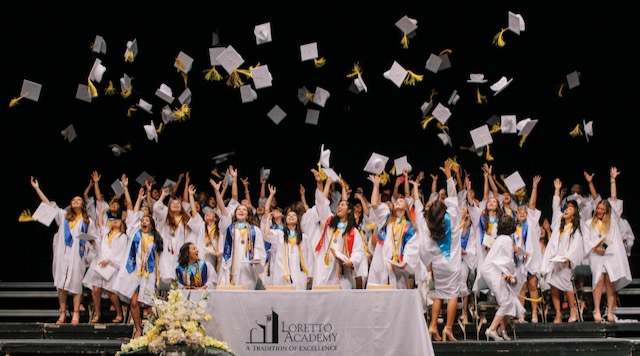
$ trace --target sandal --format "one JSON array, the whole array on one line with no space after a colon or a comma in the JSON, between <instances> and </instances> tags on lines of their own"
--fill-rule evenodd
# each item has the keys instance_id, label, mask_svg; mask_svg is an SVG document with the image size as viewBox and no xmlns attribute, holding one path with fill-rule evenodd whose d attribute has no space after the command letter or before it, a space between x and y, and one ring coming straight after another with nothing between
<instances>
[{"instance_id":1,"label":"sandal","mask_svg":"<svg viewBox=\"0 0 640 356\"><path fill-rule=\"evenodd\" d=\"M76 325L79 324L80 314L79 310L74 310L72 317L71 322L72 325Z\"/></svg>"},{"instance_id":2,"label":"sandal","mask_svg":"<svg viewBox=\"0 0 640 356\"><path fill-rule=\"evenodd\" d=\"M57 319L56 324L64 324L66 321L66 311L61 311L58 320Z\"/></svg>"},{"instance_id":3,"label":"sandal","mask_svg":"<svg viewBox=\"0 0 640 356\"><path fill-rule=\"evenodd\" d=\"M100 318L100 314L98 314L96 313L91 320L90 323L95 324L95 323L99 323Z\"/></svg>"},{"instance_id":4,"label":"sandal","mask_svg":"<svg viewBox=\"0 0 640 356\"><path fill-rule=\"evenodd\" d=\"M117 315L113 320L112 318L112 323L117 324L122 323L123 321L123 315Z\"/></svg>"}]
</instances>

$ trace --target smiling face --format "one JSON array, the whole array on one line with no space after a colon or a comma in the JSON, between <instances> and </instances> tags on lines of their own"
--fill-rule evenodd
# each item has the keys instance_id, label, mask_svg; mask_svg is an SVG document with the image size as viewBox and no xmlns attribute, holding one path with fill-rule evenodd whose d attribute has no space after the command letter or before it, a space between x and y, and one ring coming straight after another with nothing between
<instances>
[{"instance_id":1,"label":"smiling face","mask_svg":"<svg viewBox=\"0 0 640 356\"><path fill-rule=\"evenodd\" d=\"M338 205L336 211L336 216L341 220L347 220L348 215L351 211L348 202L343 200Z\"/></svg>"},{"instance_id":2,"label":"smiling face","mask_svg":"<svg viewBox=\"0 0 640 356\"><path fill-rule=\"evenodd\" d=\"M243 205L239 205L236 209L235 214L236 220L239 221L244 222L247 220L248 216L248 210L247 206Z\"/></svg>"},{"instance_id":3,"label":"smiling face","mask_svg":"<svg viewBox=\"0 0 640 356\"><path fill-rule=\"evenodd\" d=\"M190 244L188 254L190 264L198 260L198 250L195 244Z\"/></svg>"}]
</instances>

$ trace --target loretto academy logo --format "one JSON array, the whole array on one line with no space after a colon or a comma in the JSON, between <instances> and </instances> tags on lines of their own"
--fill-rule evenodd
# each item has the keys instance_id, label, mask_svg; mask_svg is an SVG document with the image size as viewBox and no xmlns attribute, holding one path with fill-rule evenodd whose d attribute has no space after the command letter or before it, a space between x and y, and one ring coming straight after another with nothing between
<instances>
[{"instance_id":1,"label":"loretto academy logo","mask_svg":"<svg viewBox=\"0 0 640 356\"><path fill-rule=\"evenodd\" d=\"M246 351L267 352L271 351L276 352L337 352L338 351L337 340L338 334L331 323L291 323L280 320L278 314L272 310L271 313L266 315L263 323L256 321L257 327L251 328L249 332L249 340L246 344Z\"/></svg>"}]
</instances>

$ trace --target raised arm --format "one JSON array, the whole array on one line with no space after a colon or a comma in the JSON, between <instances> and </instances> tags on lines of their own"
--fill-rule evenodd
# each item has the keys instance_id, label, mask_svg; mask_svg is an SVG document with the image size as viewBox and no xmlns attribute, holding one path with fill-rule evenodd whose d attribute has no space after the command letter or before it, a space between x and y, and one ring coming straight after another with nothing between
<instances>
[{"instance_id":1,"label":"raised arm","mask_svg":"<svg viewBox=\"0 0 640 356\"><path fill-rule=\"evenodd\" d=\"M409 174L407 170L403 170L404 182L404 196L406 197L411 196L411 188L409 180Z\"/></svg>"},{"instance_id":2,"label":"raised arm","mask_svg":"<svg viewBox=\"0 0 640 356\"><path fill-rule=\"evenodd\" d=\"M187 171L185 174L185 180L183 194L182 201L185 202L190 202L190 185L191 185L189 172Z\"/></svg>"},{"instance_id":3,"label":"raised arm","mask_svg":"<svg viewBox=\"0 0 640 356\"><path fill-rule=\"evenodd\" d=\"M266 201L264 215L267 216L271 213L271 208L273 199L276 193L276 187L271 185L272 184L268 184L269 193L270 193Z\"/></svg>"},{"instance_id":4,"label":"raised arm","mask_svg":"<svg viewBox=\"0 0 640 356\"><path fill-rule=\"evenodd\" d=\"M92 173L92 177L96 199L96 201L100 201L100 202L104 201L104 198L100 191L99 182L101 178L101 176L97 171L93 171Z\"/></svg>"},{"instance_id":5,"label":"raised arm","mask_svg":"<svg viewBox=\"0 0 640 356\"><path fill-rule=\"evenodd\" d=\"M373 209L377 209L381 203L380 192L379 188L380 184L380 177L376 175L370 174L368 178L373 184L371 196L371 206Z\"/></svg>"},{"instance_id":6,"label":"raised arm","mask_svg":"<svg viewBox=\"0 0 640 356\"><path fill-rule=\"evenodd\" d=\"M616 179L617 177L620 173L617 168L618 167L612 167L610 170L610 187L611 191L610 195L610 199L615 200L617 200L617 190Z\"/></svg>"},{"instance_id":7,"label":"raised arm","mask_svg":"<svg viewBox=\"0 0 640 356\"><path fill-rule=\"evenodd\" d=\"M589 191L591 195L591 196L594 200L598 195L597 190L596 192L595 186L593 182L594 173L589 174L588 172L584 171L583 174L588 184Z\"/></svg>"},{"instance_id":8,"label":"raised arm","mask_svg":"<svg viewBox=\"0 0 640 356\"><path fill-rule=\"evenodd\" d=\"M306 191L303 184L300 184L299 187L300 200L302 203L304 207L305 211L309 210L309 206L308 206L305 193L306 193Z\"/></svg>"},{"instance_id":9,"label":"raised arm","mask_svg":"<svg viewBox=\"0 0 640 356\"><path fill-rule=\"evenodd\" d=\"M537 199L538 191L538 186L541 179L541 175L535 175L533 179L531 194L530 195L528 205L531 210L535 210L536 208Z\"/></svg>"},{"instance_id":10,"label":"raised arm","mask_svg":"<svg viewBox=\"0 0 640 356\"><path fill-rule=\"evenodd\" d=\"M145 195L147 206L151 215L153 212L153 204L151 194L152 196L152 187L154 183L156 182L148 179L145 182L146 191L146 195Z\"/></svg>"},{"instance_id":11,"label":"raised arm","mask_svg":"<svg viewBox=\"0 0 640 356\"><path fill-rule=\"evenodd\" d=\"M93 181L91 178L88 185L85 189L83 193L83 197L85 201L89 200L90 199L89 192L90 190L93 186Z\"/></svg>"},{"instance_id":12,"label":"raised arm","mask_svg":"<svg viewBox=\"0 0 640 356\"><path fill-rule=\"evenodd\" d=\"M133 204L128 188L128 178L126 174L122 174L121 178L121 182L123 186L125 201L125 209L128 210L133 210Z\"/></svg>"},{"instance_id":13,"label":"raised arm","mask_svg":"<svg viewBox=\"0 0 640 356\"><path fill-rule=\"evenodd\" d=\"M220 211L221 216L227 216L228 214L226 207L224 203L224 200L220 191L220 188L222 184L222 182L215 182L212 177L210 180L210 184L212 185L214 192L216 200L216 205Z\"/></svg>"},{"instance_id":14,"label":"raised arm","mask_svg":"<svg viewBox=\"0 0 640 356\"><path fill-rule=\"evenodd\" d=\"M140 186L139 191L136 202L133 208L134 213L138 212L139 211L145 198L146 197L144 193L145 191L145 187Z\"/></svg>"},{"instance_id":15,"label":"raised arm","mask_svg":"<svg viewBox=\"0 0 640 356\"><path fill-rule=\"evenodd\" d=\"M248 177L244 177L246 178L241 178L241 182L242 182L244 188L245 198L249 203L250 204L250 208L252 207L252 203L250 195L249 186L249 181Z\"/></svg>"},{"instance_id":16,"label":"raised arm","mask_svg":"<svg viewBox=\"0 0 640 356\"><path fill-rule=\"evenodd\" d=\"M455 180L456 178L457 187L458 191L462 191L465 189L463 180L462 175L462 171L461 167L458 163L454 162L452 162L452 170L454 174Z\"/></svg>"},{"instance_id":17,"label":"raised arm","mask_svg":"<svg viewBox=\"0 0 640 356\"><path fill-rule=\"evenodd\" d=\"M38 180L31 176L30 181L32 186L43 203L53 206L53 205L42 191L39 186Z\"/></svg>"},{"instance_id":18,"label":"raised arm","mask_svg":"<svg viewBox=\"0 0 640 356\"><path fill-rule=\"evenodd\" d=\"M177 193L178 190L180 185L181 185L184 178L185 173L180 173L177 179L176 184L172 187L171 192L171 196L176 197L178 196Z\"/></svg>"},{"instance_id":19,"label":"raised arm","mask_svg":"<svg viewBox=\"0 0 640 356\"><path fill-rule=\"evenodd\" d=\"M191 216L194 217L198 215L199 213L196 205L198 204L195 199L196 189L194 185L190 184L188 188L189 201L191 208Z\"/></svg>"},{"instance_id":20,"label":"raised arm","mask_svg":"<svg viewBox=\"0 0 640 356\"><path fill-rule=\"evenodd\" d=\"M231 194L231 198L239 202L238 196L238 192L237 171L234 167L230 165L229 168L229 174L231 174L232 179Z\"/></svg>"}]
</instances>

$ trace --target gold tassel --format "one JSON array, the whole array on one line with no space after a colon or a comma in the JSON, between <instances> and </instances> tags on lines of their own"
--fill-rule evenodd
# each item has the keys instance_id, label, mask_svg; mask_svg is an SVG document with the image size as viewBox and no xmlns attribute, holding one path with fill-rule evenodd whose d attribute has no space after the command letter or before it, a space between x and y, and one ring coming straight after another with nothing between
<instances>
[{"instance_id":1,"label":"gold tassel","mask_svg":"<svg viewBox=\"0 0 640 356\"><path fill-rule=\"evenodd\" d=\"M307 100L312 102L314 98L315 94L310 92L308 93L305 94L305 95L307 99Z\"/></svg>"},{"instance_id":2,"label":"gold tassel","mask_svg":"<svg viewBox=\"0 0 640 356\"><path fill-rule=\"evenodd\" d=\"M125 57L125 62L133 63L134 62L134 58L135 58L133 53L131 50Z\"/></svg>"},{"instance_id":3,"label":"gold tassel","mask_svg":"<svg viewBox=\"0 0 640 356\"><path fill-rule=\"evenodd\" d=\"M430 104L433 100L434 96L438 94L438 92L434 89L432 89L431 92L429 100Z\"/></svg>"},{"instance_id":4,"label":"gold tassel","mask_svg":"<svg viewBox=\"0 0 640 356\"><path fill-rule=\"evenodd\" d=\"M389 172L391 175L395 175L396 173L396 169L395 164L394 164Z\"/></svg>"},{"instance_id":5,"label":"gold tassel","mask_svg":"<svg viewBox=\"0 0 640 356\"><path fill-rule=\"evenodd\" d=\"M456 169L460 166L458 162L457 161L457 157L454 156L453 158L448 158L447 160L451 163L451 167L452 169Z\"/></svg>"},{"instance_id":6,"label":"gold tassel","mask_svg":"<svg viewBox=\"0 0 640 356\"><path fill-rule=\"evenodd\" d=\"M190 108L187 104L183 104L180 108L174 111L173 112L174 117L175 115L176 120L180 120L187 119L190 117Z\"/></svg>"},{"instance_id":7,"label":"gold tassel","mask_svg":"<svg viewBox=\"0 0 640 356\"><path fill-rule=\"evenodd\" d=\"M573 137L582 136L584 135L581 129L580 128L580 124L577 124L575 128L570 132L570 136Z\"/></svg>"},{"instance_id":8,"label":"gold tassel","mask_svg":"<svg viewBox=\"0 0 640 356\"><path fill-rule=\"evenodd\" d=\"M429 115L429 116L423 119L421 123L422 128L425 129L429 123L430 122L436 118L432 115Z\"/></svg>"},{"instance_id":9,"label":"gold tassel","mask_svg":"<svg viewBox=\"0 0 640 356\"><path fill-rule=\"evenodd\" d=\"M181 72L181 76L182 75L185 88L188 87L188 73Z\"/></svg>"},{"instance_id":10,"label":"gold tassel","mask_svg":"<svg viewBox=\"0 0 640 356\"><path fill-rule=\"evenodd\" d=\"M402 48L407 49L408 47L408 41L409 43L408 37L406 33L403 33L403 36L400 43L401 43L402 47Z\"/></svg>"},{"instance_id":11,"label":"gold tassel","mask_svg":"<svg viewBox=\"0 0 640 356\"><path fill-rule=\"evenodd\" d=\"M346 78L352 78L356 76L361 76L362 74L362 70L358 63L355 63L351 73L347 74Z\"/></svg>"},{"instance_id":12,"label":"gold tassel","mask_svg":"<svg viewBox=\"0 0 640 356\"><path fill-rule=\"evenodd\" d=\"M156 131L159 135L162 131L164 127L164 122L161 122L159 126L156 130Z\"/></svg>"},{"instance_id":13,"label":"gold tassel","mask_svg":"<svg viewBox=\"0 0 640 356\"><path fill-rule=\"evenodd\" d=\"M217 167L215 167L211 172L212 175L219 179L222 179L222 177L219 173L217 169Z\"/></svg>"},{"instance_id":14,"label":"gold tassel","mask_svg":"<svg viewBox=\"0 0 640 356\"><path fill-rule=\"evenodd\" d=\"M213 67L207 71L206 72L205 76L205 80L210 81L218 81L222 80L223 77L222 76L215 68L216 67Z\"/></svg>"},{"instance_id":15,"label":"gold tassel","mask_svg":"<svg viewBox=\"0 0 640 356\"><path fill-rule=\"evenodd\" d=\"M443 49L445 50L441 51L439 55L447 54L451 54L452 52L452 50L450 49Z\"/></svg>"},{"instance_id":16,"label":"gold tassel","mask_svg":"<svg viewBox=\"0 0 640 356\"><path fill-rule=\"evenodd\" d=\"M229 86L235 88L233 89L238 88L244 85L238 73L234 70L229 76L226 83L228 87Z\"/></svg>"},{"instance_id":17,"label":"gold tassel","mask_svg":"<svg viewBox=\"0 0 640 356\"><path fill-rule=\"evenodd\" d=\"M504 40L503 36L504 32L509 28L504 28L494 36L493 40L493 44L497 45L499 47L504 47L506 43Z\"/></svg>"},{"instance_id":18,"label":"gold tassel","mask_svg":"<svg viewBox=\"0 0 640 356\"><path fill-rule=\"evenodd\" d=\"M323 68L326 63L326 59L323 57L319 58L314 58L314 64L315 68Z\"/></svg>"},{"instance_id":19,"label":"gold tassel","mask_svg":"<svg viewBox=\"0 0 640 356\"><path fill-rule=\"evenodd\" d=\"M176 57L175 60L176 67L178 72L183 71L185 71L186 67L185 63L178 57Z\"/></svg>"},{"instance_id":20,"label":"gold tassel","mask_svg":"<svg viewBox=\"0 0 640 356\"><path fill-rule=\"evenodd\" d=\"M97 89L94 85L91 80L88 80L89 93L91 96L92 97L98 97L98 93Z\"/></svg>"},{"instance_id":21,"label":"gold tassel","mask_svg":"<svg viewBox=\"0 0 640 356\"><path fill-rule=\"evenodd\" d=\"M524 143L525 142L527 137L528 137L528 134L523 134L521 138L519 143L519 147L522 148Z\"/></svg>"},{"instance_id":22,"label":"gold tassel","mask_svg":"<svg viewBox=\"0 0 640 356\"><path fill-rule=\"evenodd\" d=\"M31 213L30 210L25 210L20 214L19 218L19 222L24 222L37 221L37 220L33 218Z\"/></svg>"},{"instance_id":23,"label":"gold tassel","mask_svg":"<svg viewBox=\"0 0 640 356\"><path fill-rule=\"evenodd\" d=\"M24 98L26 94L25 95L11 99L9 106L9 107L13 107L17 105L18 105L19 101Z\"/></svg>"},{"instance_id":24,"label":"gold tassel","mask_svg":"<svg viewBox=\"0 0 640 356\"><path fill-rule=\"evenodd\" d=\"M105 88L105 95L111 96L115 95L116 91L115 87L114 86L112 81L110 80L107 88Z\"/></svg>"},{"instance_id":25,"label":"gold tassel","mask_svg":"<svg viewBox=\"0 0 640 356\"><path fill-rule=\"evenodd\" d=\"M481 94L479 88L476 89L477 104L482 104L487 102L486 96Z\"/></svg>"},{"instance_id":26,"label":"gold tassel","mask_svg":"<svg viewBox=\"0 0 640 356\"><path fill-rule=\"evenodd\" d=\"M489 161L489 162L494 160L494 158L492 155L491 157L489 145L485 146L487 147L486 154L486 160Z\"/></svg>"},{"instance_id":27,"label":"gold tassel","mask_svg":"<svg viewBox=\"0 0 640 356\"><path fill-rule=\"evenodd\" d=\"M439 122L437 124L437 128L443 130L447 131L448 133L449 129L448 126Z\"/></svg>"},{"instance_id":28,"label":"gold tassel","mask_svg":"<svg viewBox=\"0 0 640 356\"><path fill-rule=\"evenodd\" d=\"M321 181L325 181L328 178L326 174L322 169L321 163L318 163L318 170L319 176L321 180Z\"/></svg>"},{"instance_id":29,"label":"gold tassel","mask_svg":"<svg viewBox=\"0 0 640 356\"><path fill-rule=\"evenodd\" d=\"M128 89L120 93L120 94L122 97L122 98L126 99L131 95L132 91L132 87L129 87Z\"/></svg>"},{"instance_id":30,"label":"gold tassel","mask_svg":"<svg viewBox=\"0 0 640 356\"><path fill-rule=\"evenodd\" d=\"M128 151L131 151L132 149L132 145L129 143L128 143L122 147L124 148L124 149Z\"/></svg>"},{"instance_id":31,"label":"gold tassel","mask_svg":"<svg viewBox=\"0 0 640 356\"><path fill-rule=\"evenodd\" d=\"M379 176L380 179L380 183L383 187L384 186L389 182L389 175L387 172L383 171Z\"/></svg>"},{"instance_id":32,"label":"gold tassel","mask_svg":"<svg viewBox=\"0 0 640 356\"><path fill-rule=\"evenodd\" d=\"M129 107L127 113L127 117L131 117L133 112L136 112L137 110L136 106L134 105Z\"/></svg>"},{"instance_id":33,"label":"gold tassel","mask_svg":"<svg viewBox=\"0 0 640 356\"><path fill-rule=\"evenodd\" d=\"M499 124L495 124L491 127L490 132L492 134L496 133L501 132L501 126Z\"/></svg>"},{"instance_id":34,"label":"gold tassel","mask_svg":"<svg viewBox=\"0 0 640 356\"><path fill-rule=\"evenodd\" d=\"M560 85L557 93L558 97L563 98L563 95L564 83Z\"/></svg>"},{"instance_id":35,"label":"gold tassel","mask_svg":"<svg viewBox=\"0 0 640 356\"><path fill-rule=\"evenodd\" d=\"M423 75L419 75L409 70L407 72L407 76L404 81L404 84L413 86L415 85L416 81L419 82L423 80Z\"/></svg>"}]
</instances>

